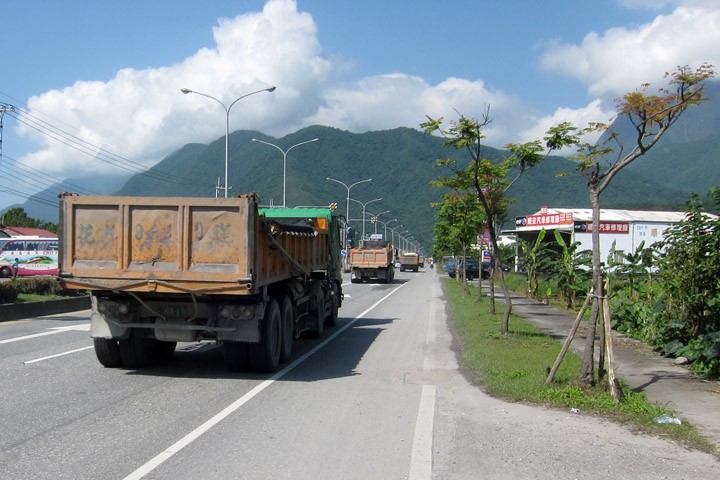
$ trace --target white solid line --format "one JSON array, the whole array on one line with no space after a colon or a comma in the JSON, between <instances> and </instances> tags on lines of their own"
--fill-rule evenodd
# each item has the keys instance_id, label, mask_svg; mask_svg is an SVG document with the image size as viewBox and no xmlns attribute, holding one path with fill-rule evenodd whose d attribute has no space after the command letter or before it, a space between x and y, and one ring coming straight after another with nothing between
<instances>
[{"instance_id":1,"label":"white solid line","mask_svg":"<svg viewBox=\"0 0 720 480\"><path fill-rule=\"evenodd\" d=\"M431 385L423 385L414 436L408 480L430 480L432 473L432 445L434 416L436 393L436 387Z\"/></svg>"},{"instance_id":2,"label":"white solid line","mask_svg":"<svg viewBox=\"0 0 720 480\"><path fill-rule=\"evenodd\" d=\"M82 351L89 349L94 348L93 346L90 346L86 347L80 348L73 350L64 352L57 354L36 359L23 362L23 364L30 364L38 362L45 360L54 358Z\"/></svg>"},{"instance_id":3,"label":"white solid line","mask_svg":"<svg viewBox=\"0 0 720 480\"><path fill-rule=\"evenodd\" d=\"M382 298L329 337L286 367L258 385L211 418L150 460L127 476L123 480L136 480L141 479L174 455L197 439L228 416L233 413L268 387L291 371L351 326L358 320L364 317L378 305L407 284L402 284Z\"/></svg>"},{"instance_id":4,"label":"white solid line","mask_svg":"<svg viewBox=\"0 0 720 480\"><path fill-rule=\"evenodd\" d=\"M58 327L52 328L47 331L39 333L18 337L2 340L0 340L0 344L12 343L18 341L30 339L69 331L89 330L89 324L84 324L82 325L76 325L64 327Z\"/></svg>"},{"instance_id":5,"label":"white solid line","mask_svg":"<svg viewBox=\"0 0 720 480\"><path fill-rule=\"evenodd\" d=\"M434 416L436 397L436 387L431 385L423 385L414 436L408 480L428 480L432 478L432 443L434 423ZM440 305L436 302L432 302L429 309L428 322L428 329L426 337L426 352L423 364L423 370L434 370L437 366L436 357L433 353L432 345L436 342L437 334L436 327ZM437 282L433 282L431 293L431 298L435 299L437 291Z\"/></svg>"}]
</instances>

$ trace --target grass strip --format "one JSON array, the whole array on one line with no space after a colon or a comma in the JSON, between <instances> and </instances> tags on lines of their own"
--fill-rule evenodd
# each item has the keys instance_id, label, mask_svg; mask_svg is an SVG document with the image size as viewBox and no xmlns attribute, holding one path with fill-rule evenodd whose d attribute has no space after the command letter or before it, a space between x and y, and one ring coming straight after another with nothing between
<instances>
[{"instance_id":1,"label":"grass strip","mask_svg":"<svg viewBox=\"0 0 720 480\"><path fill-rule=\"evenodd\" d=\"M604 382L593 388L580 385L577 380L581 365L581 357L568 351L551 385L545 385L548 369L554 364L562 345L529 322L515 315L511 315L508 335L500 335L500 325L504 311L504 303L496 302L496 315L490 315L490 298L484 298L478 302L477 286L470 285L470 295L465 294L461 281L443 277L442 283L451 319L455 327L461 347L463 364L474 374L479 385L490 395L507 400L533 403L602 416L624 424L637 431L671 438L689 447L717 455L717 450L713 443L702 437L692 425L686 422L679 424L658 423L656 419L661 416L674 414L658 405L648 401L643 393L634 392L621 382L625 400L618 403L612 397Z\"/></svg>"}]
</instances>

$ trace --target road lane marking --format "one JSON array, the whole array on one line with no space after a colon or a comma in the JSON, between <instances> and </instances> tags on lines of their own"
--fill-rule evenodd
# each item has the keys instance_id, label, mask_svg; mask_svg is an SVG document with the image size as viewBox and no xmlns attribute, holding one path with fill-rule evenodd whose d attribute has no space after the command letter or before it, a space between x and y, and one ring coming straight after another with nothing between
<instances>
[{"instance_id":1,"label":"road lane marking","mask_svg":"<svg viewBox=\"0 0 720 480\"><path fill-rule=\"evenodd\" d=\"M432 449L434 416L436 396L436 387L431 385L423 385L414 436L408 480L430 480L432 477Z\"/></svg>"},{"instance_id":2,"label":"road lane marking","mask_svg":"<svg viewBox=\"0 0 720 480\"><path fill-rule=\"evenodd\" d=\"M11 338L3 340L0 340L0 344L13 343L13 342L25 340L64 332L69 331L90 331L90 323L86 324L76 325L61 327L55 327L48 329L48 331L38 333L24 336Z\"/></svg>"},{"instance_id":3,"label":"road lane marking","mask_svg":"<svg viewBox=\"0 0 720 480\"><path fill-rule=\"evenodd\" d=\"M93 346L87 346L89 347L84 347L64 352L57 354L23 362L23 364L30 364L62 356L94 348Z\"/></svg>"},{"instance_id":4,"label":"road lane marking","mask_svg":"<svg viewBox=\"0 0 720 480\"><path fill-rule=\"evenodd\" d=\"M423 385L416 424L411 455L410 470L408 480L430 480L432 476L432 445L435 407L437 391L436 387L432 385ZM425 355L423 362L423 370L428 371L438 368L438 362L433 347L437 339L437 321L441 305L433 300L428 311L428 328L426 336ZM432 282L431 299L437 298L437 282Z\"/></svg>"},{"instance_id":5,"label":"road lane marking","mask_svg":"<svg viewBox=\"0 0 720 480\"><path fill-rule=\"evenodd\" d=\"M278 380L286 375L309 358L326 345L365 316L406 284L405 283L397 287L323 341L287 366L256 386L244 395L229 405L224 409L163 451L124 478L124 480L138 480L143 478L212 428L240 408Z\"/></svg>"}]
</instances>

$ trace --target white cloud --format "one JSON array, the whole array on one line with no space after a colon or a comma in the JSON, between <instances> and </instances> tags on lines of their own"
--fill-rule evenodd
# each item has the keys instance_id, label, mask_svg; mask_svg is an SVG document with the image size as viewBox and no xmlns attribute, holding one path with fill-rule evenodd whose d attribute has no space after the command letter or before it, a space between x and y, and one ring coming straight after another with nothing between
<instances>
[{"instance_id":1,"label":"white cloud","mask_svg":"<svg viewBox=\"0 0 720 480\"><path fill-rule=\"evenodd\" d=\"M705 62L717 65L720 55L720 3L695 1L686 3L696 5L678 7L671 14L657 16L654 21L634 29L614 28L599 34L594 32L587 34L580 45L558 44L549 47L541 58L541 67L545 70L563 74L576 79L587 85L589 95L612 99L637 88L643 83L661 81L664 73L673 70L679 65L687 65L694 69ZM645 3L633 0L633 4Z\"/></svg>"},{"instance_id":2,"label":"white cloud","mask_svg":"<svg viewBox=\"0 0 720 480\"><path fill-rule=\"evenodd\" d=\"M324 78L332 68L330 62L321 56L314 23L310 15L298 12L294 0L269 0L261 12L221 20L214 30L216 48L199 50L196 54L175 65L142 70L122 69L110 81L81 81L62 90L49 91L28 101L31 113L54 125L63 125L62 129L90 144L151 165L185 143L214 140L224 134L225 111L216 101L193 94L183 95L179 90L184 87L216 97L228 107L239 96L273 85L278 87L275 93L263 93L242 100L230 110L231 129L255 129L270 133L284 133L289 121L311 114L322 101ZM37 139L43 146L41 151L26 156L21 160L50 173L107 170L107 165L21 125L19 133Z\"/></svg>"},{"instance_id":3,"label":"white cloud","mask_svg":"<svg viewBox=\"0 0 720 480\"><path fill-rule=\"evenodd\" d=\"M533 141L537 139L542 139L550 128L564 122L568 122L581 128L593 122L597 122L610 124L615 117L615 111L612 109L607 109L601 99L597 98L583 108L576 109L564 108L558 108L553 114L535 119L532 127L520 133L518 143ZM601 133L600 131L582 138L584 142L593 143L600 137ZM561 155L572 155L576 153L574 149L567 149L555 153Z\"/></svg>"},{"instance_id":4,"label":"white cloud","mask_svg":"<svg viewBox=\"0 0 720 480\"><path fill-rule=\"evenodd\" d=\"M357 132L404 127L418 128L427 115L456 119L458 114L478 118L489 104L493 121L485 131L487 144L495 147L542 138L548 127L566 120L582 126L591 121L607 122L612 114L612 99L654 78L647 78L648 72L662 73L681 64L697 65L704 60L716 64L720 42L720 8L681 7L636 29L619 28L588 34L580 45L561 44L549 46L542 57L542 67L583 81L594 99L585 108L559 108L549 116L537 111L516 96L487 86L483 81L452 77L433 85L422 78L401 73L389 73L343 83L337 79L346 74L348 65L322 55L315 24L310 14L298 12L295 0L269 0L262 11L221 20L214 30L215 48L204 48L177 64L142 70L122 69L109 81L81 81L62 90L50 91L27 101L32 113L92 144L149 166L186 143L212 141L224 135L225 110L213 100L195 94L182 95L179 88L186 87L218 98L227 105L240 96L276 84L275 93L262 93L240 100L230 111L230 129L252 129L279 136L316 123ZM43 148L21 160L52 174L107 171L109 166L22 126L24 135L37 138ZM635 7L644 2L633 0Z\"/></svg>"},{"instance_id":5,"label":"white cloud","mask_svg":"<svg viewBox=\"0 0 720 480\"><path fill-rule=\"evenodd\" d=\"M638 9L658 11L668 6L694 6L706 8L712 8L717 6L717 0L618 0L618 3L622 6L629 9Z\"/></svg>"},{"instance_id":6,"label":"white cloud","mask_svg":"<svg viewBox=\"0 0 720 480\"><path fill-rule=\"evenodd\" d=\"M354 84L341 88L330 90L325 94L325 104L313 115L305 119L305 124L320 124L353 131L380 130L406 126L417 129L428 115L434 118L443 117L447 120L456 119L458 114L478 118L484 111L487 104L491 109L491 117L502 119L492 124L485 132L489 143L500 146L512 140L517 122L527 118L519 113L522 106L519 100L500 91L488 91L482 81L474 81L458 78L450 78L436 85L431 85L419 77L396 73L365 78Z\"/></svg>"}]
</instances>

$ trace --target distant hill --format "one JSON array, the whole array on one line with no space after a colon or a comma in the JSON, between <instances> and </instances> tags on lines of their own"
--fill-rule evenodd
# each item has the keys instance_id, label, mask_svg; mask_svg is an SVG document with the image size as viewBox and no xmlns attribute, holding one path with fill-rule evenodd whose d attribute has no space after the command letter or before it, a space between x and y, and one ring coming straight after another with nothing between
<instances>
[{"instance_id":1,"label":"distant hill","mask_svg":"<svg viewBox=\"0 0 720 480\"><path fill-rule=\"evenodd\" d=\"M300 146L290 152L287 161L287 205L325 205L336 201L341 212L345 211L346 188L325 178L330 177L349 185L370 177L373 181L353 186L350 198L364 203L377 198L384 200L367 205L367 212L391 211L379 218L385 222L397 217L401 223L429 250L432 243L435 210L430 205L438 201L442 192L431 186L431 182L443 173L434 167L435 159L451 156L461 159L465 152L444 147L442 139L406 127L358 134L322 126L312 126L278 139L251 131L235 131L230 138L230 193L256 192L264 205L282 204L282 154L272 147L251 141L253 137L285 148L316 137L321 141ZM164 183L143 175L135 175L116 193L122 195L170 195L207 196L215 194L206 187L215 183L224 170L224 137L208 145L187 145L158 164L154 169L197 179L195 185L183 185L171 182ZM589 207L584 181L575 171L575 164L562 157L552 157L526 175L510 193L516 199L508 217L508 226L512 226L515 216L536 212L542 205L561 207ZM665 189L662 184L649 181L629 172L619 177L604 199L608 208L682 209L687 198L683 192ZM362 205L351 201L351 220L361 218ZM487 147L486 156L503 157L507 152ZM559 177L558 172L569 172L566 176ZM365 230L375 228L368 223Z\"/></svg>"},{"instance_id":2,"label":"distant hill","mask_svg":"<svg viewBox=\"0 0 720 480\"><path fill-rule=\"evenodd\" d=\"M60 183L55 184L44 190L34 195L32 200L28 200L23 204L10 205L5 211L15 208L23 208L29 217L56 223L58 222L58 197L59 193L66 191L89 195L110 195L117 191L130 177L130 175L114 174L101 175L95 174L91 176L79 175Z\"/></svg>"},{"instance_id":3,"label":"distant hill","mask_svg":"<svg viewBox=\"0 0 720 480\"><path fill-rule=\"evenodd\" d=\"M344 214L347 191L342 185L325 179L330 177L349 185L370 177L372 181L352 187L350 198L363 202L379 198L384 199L367 205L368 212L391 211L379 217L383 222L398 218L391 226L403 224L428 251L431 247L435 212L430 203L438 201L442 192L430 184L443 173L433 166L436 159L450 157L462 160L466 152L444 148L441 139L406 127L358 134L324 126L311 126L277 139L255 131L235 131L230 136L229 186L231 194L256 192L264 205L281 205L283 189L283 158L278 149L252 141L252 137L286 148L316 137L321 141L300 146L289 152L287 160L287 206L326 205L334 201ZM689 174L686 182L677 171L695 171L679 161L680 152L707 149L709 158L713 151L712 136L693 142L687 150L680 144L668 146L661 150L674 154L670 161L659 155L658 161L676 163L675 173L658 172L659 168L650 168L652 176L638 169L623 171L603 195L603 206L609 208L683 210L690 191L707 192L703 182L714 182L718 171ZM132 176L112 194L136 196L215 196L215 187L224 174L225 136L209 144L188 144L165 158L146 173ZM562 157L551 157L541 165L528 172L509 193L515 200L510 209L507 226L513 226L514 216L537 212L543 205L555 207L589 207L585 181L575 169L574 163ZM57 209L48 208L45 215L30 214L36 217L57 222ZM351 201L351 221L361 218L362 205ZM486 156L499 157L508 153L487 147ZM652 163L651 158L641 158L637 164ZM375 231L369 222L365 229ZM688 153L695 159L700 154ZM95 192L102 187L96 182ZM225 195L221 189L217 196ZM379 223L378 231L384 231Z\"/></svg>"},{"instance_id":4,"label":"distant hill","mask_svg":"<svg viewBox=\"0 0 720 480\"><path fill-rule=\"evenodd\" d=\"M705 89L706 101L699 105L688 109L679 120L660 140L656 146L646 154L629 165L627 170L640 175L650 181L681 192L687 197L694 192L704 196L713 185L720 185L720 81L706 82ZM633 145L635 131L629 121L623 118L617 121L611 126L611 130L618 132L621 143L626 146L624 150L629 151Z\"/></svg>"}]
</instances>

